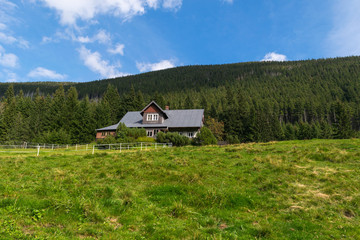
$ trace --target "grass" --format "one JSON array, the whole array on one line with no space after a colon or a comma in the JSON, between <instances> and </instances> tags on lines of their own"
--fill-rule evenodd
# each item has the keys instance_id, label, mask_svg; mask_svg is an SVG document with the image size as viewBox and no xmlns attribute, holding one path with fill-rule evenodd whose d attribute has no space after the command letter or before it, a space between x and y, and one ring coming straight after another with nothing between
<instances>
[{"instance_id":1,"label":"grass","mask_svg":"<svg viewBox=\"0 0 360 240\"><path fill-rule=\"evenodd\" d=\"M79 152L59 151L43 153L37 158L34 153L0 153L0 239L270 239L357 239L360 234L360 147L360 140L321 140L277 142L228 146L189 147L117 153L104 151L93 155Z\"/></svg>"}]
</instances>

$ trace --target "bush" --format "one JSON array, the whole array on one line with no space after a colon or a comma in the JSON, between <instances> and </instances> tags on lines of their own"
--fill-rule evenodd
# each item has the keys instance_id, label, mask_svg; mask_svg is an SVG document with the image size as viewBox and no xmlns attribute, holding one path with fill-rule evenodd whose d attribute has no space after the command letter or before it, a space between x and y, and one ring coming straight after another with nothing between
<instances>
[{"instance_id":1,"label":"bush","mask_svg":"<svg viewBox=\"0 0 360 240\"><path fill-rule=\"evenodd\" d=\"M70 144L71 142L71 138L69 133L62 129L61 129L57 131L47 132L44 133L41 140L45 143L64 144Z\"/></svg>"},{"instance_id":2,"label":"bush","mask_svg":"<svg viewBox=\"0 0 360 240\"><path fill-rule=\"evenodd\" d=\"M157 136L156 137L156 141L160 143L168 143L168 139L166 138L166 134L163 132L158 132Z\"/></svg>"},{"instance_id":3,"label":"bush","mask_svg":"<svg viewBox=\"0 0 360 240\"><path fill-rule=\"evenodd\" d=\"M215 137L212 132L211 132L209 128L205 127L202 127L200 131L197 135L195 139L195 144L200 145L208 145L217 144L217 141Z\"/></svg>"},{"instance_id":4,"label":"bush","mask_svg":"<svg viewBox=\"0 0 360 240\"><path fill-rule=\"evenodd\" d=\"M190 144L190 140L188 137L180 135L176 132L168 132L166 133L160 132L157 134L157 138L156 141L160 143L171 143L175 146L183 146L188 145Z\"/></svg>"},{"instance_id":5,"label":"bush","mask_svg":"<svg viewBox=\"0 0 360 240\"><path fill-rule=\"evenodd\" d=\"M229 144L236 144L240 143L240 141L238 137L238 136L231 135L227 135L226 140Z\"/></svg>"},{"instance_id":6,"label":"bush","mask_svg":"<svg viewBox=\"0 0 360 240\"><path fill-rule=\"evenodd\" d=\"M155 139L150 137L140 137L135 140L138 142L155 142Z\"/></svg>"},{"instance_id":7,"label":"bush","mask_svg":"<svg viewBox=\"0 0 360 240\"><path fill-rule=\"evenodd\" d=\"M118 140L118 142L133 142L137 139L142 137L146 137L146 130L143 128L128 128L124 123L120 123L116 131L116 137Z\"/></svg>"},{"instance_id":8,"label":"bush","mask_svg":"<svg viewBox=\"0 0 360 240\"><path fill-rule=\"evenodd\" d=\"M106 137L106 138L98 140L97 143L98 144L112 144L117 143L117 140L114 136L110 135Z\"/></svg>"}]
</instances>

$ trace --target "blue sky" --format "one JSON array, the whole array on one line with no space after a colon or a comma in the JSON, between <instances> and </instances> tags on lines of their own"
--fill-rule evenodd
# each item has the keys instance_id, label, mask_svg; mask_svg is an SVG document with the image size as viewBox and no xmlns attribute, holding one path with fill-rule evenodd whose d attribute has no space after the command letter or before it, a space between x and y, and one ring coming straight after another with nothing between
<instances>
[{"instance_id":1,"label":"blue sky","mask_svg":"<svg viewBox=\"0 0 360 240\"><path fill-rule=\"evenodd\" d=\"M70 81L81 82L158 70L178 66L204 64L217 64L265 60L270 61L298 60L356 55L360 55L360 1L356 0L304 0L300 1L278 0L110 0L0 0L0 82L57 81Z\"/></svg>"}]
</instances>

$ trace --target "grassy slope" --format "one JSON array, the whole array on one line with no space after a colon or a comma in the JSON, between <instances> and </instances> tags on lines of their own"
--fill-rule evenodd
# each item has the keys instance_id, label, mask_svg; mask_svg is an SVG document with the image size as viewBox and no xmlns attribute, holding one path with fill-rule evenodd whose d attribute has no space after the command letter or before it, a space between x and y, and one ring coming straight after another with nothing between
<instances>
[{"instance_id":1,"label":"grassy slope","mask_svg":"<svg viewBox=\"0 0 360 240\"><path fill-rule=\"evenodd\" d=\"M338 239L342 238L355 239L360 235L359 211L360 197L360 159L360 140L314 140L256 144L247 144L223 147L189 147L149 152L138 152L115 154L76 155L63 152L51 153L47 156L34 157L30 155L4 154L0 156L0 239L45 238L49 239L90 238L117 239L123 238L170 239L212 239L240 239L259 238L282 239Z\"/></svg>"}]
</instances>

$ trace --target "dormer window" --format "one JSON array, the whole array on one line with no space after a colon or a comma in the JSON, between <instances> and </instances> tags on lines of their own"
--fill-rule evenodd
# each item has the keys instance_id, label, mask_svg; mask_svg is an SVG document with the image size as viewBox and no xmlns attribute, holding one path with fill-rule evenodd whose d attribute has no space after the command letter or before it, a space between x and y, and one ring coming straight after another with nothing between
<instances>
[{"instance_id":1,"label":"dormer window","mask_svg":"<svg viewBox=\"0 0 360 240\"><path fill-rule=\"evenodd\" d=\"M147 114L147 121L158 121L159 117L159 114Z\"/></svg>"}]
</instances>

